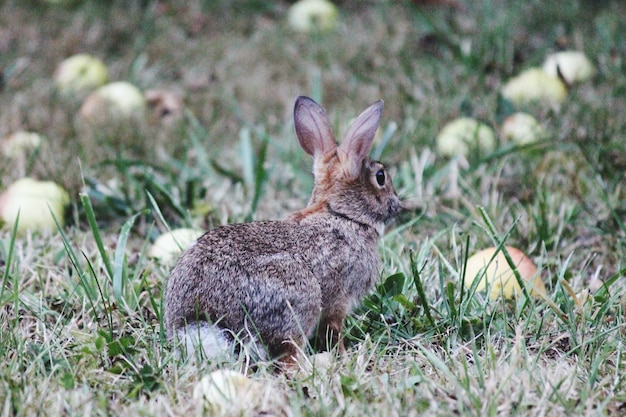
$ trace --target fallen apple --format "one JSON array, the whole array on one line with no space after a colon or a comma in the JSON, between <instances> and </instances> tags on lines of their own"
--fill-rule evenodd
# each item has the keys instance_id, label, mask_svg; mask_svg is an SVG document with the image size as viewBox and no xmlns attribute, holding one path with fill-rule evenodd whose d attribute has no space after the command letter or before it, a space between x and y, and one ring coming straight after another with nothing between
<instances>
[{"instance_id":1,"label":"fallen apple","mask_svg":"<svg viewBox=\"0 0 626 417\"><path fill-rule=\"evenodd\" d=\"M542 125L531 115L527 113L519 112L507 117L503 122L501 132L504 139L519 145L524 145L536 142L546 136L546 132Z\"/></svg>"},{"instance_id":2,"label":"fallen apple","mask_svg":"<svg viewBox=\"0 0 626 417\"><path fill-rule=\"evenodd\" d=\"M108 77L107 69L103 62L93 56L86 54L77 54L66 59L60 63L55 72L54 79L57 88L62 94L69 95L74 95L80 93L84 93L104 85L107 81Z\"/></svg>"},{"instance_id":3,"label":"fallen apple","mask_svg":"<svg viewBox=\"0 0 626 417\"><path fill-rule=\"evenodd\" d=\"M4 227L12 230L18 220L17 232L21 235L28 231L39 231L56 230L55 217L61 226L64 225L65 209L70 200L67 192L54 182L40 181L30 178L22 178L10 185L0 196L0 218L4 223Z\"/></svg>"},{"instance_id":4,"label":"fallen apple","mask_svg":"<svg viewBox=\"0 0 626 417\"><path fill-rule=\"evenodd\" d=\"M548 74L557 77L559 72L566 82L570 85L578 82L582 82L592 77L595 73L595 67L583 52L575 51L563 51L549 55L544 62L542 68Z\"/></svg>"},{"instance_id":5,"label":"fallen apple","mask_svg":"<svg viewBox=\"0 0 626 417\"><path fill-rule=\"evenodd\" d=\"M204 416L208 410L209 415L235 416L244 415L287 415L288 407L282 395L270 385L253 380L238 372L221 369L204 376L195 386L193 392L193 398L197 406L199 416Z\"/></svg>"},{"instance_id":6,"label":"fallen apple","mask_svg":"<svg viewBox=\"0 0 626 417\"><path fill-rule=\"evenodd\" d=\"M146 107L146 101L141 91L131 83L121 81L107 84L99 88L88 96L83 103L79 111L80 117L87 122L99 124L116 120L121 121L144 115Z\"/></svg>"},{"instance_id":7,"label":"fallen apple","mask_svg":"<svg viewBox=\"0 0 626 417\"><path fill-rule=\"evenodd\" d=\"M0 141L0 152L5 156L12 159L19 158L40 147L42 142L41 136L37 133L24 131L17 131L8 135Z\"/></svg>"},{"instance_id":8,"label":"fallen apple","mask_svg":"<svg viewBox=\"0 0 626 417\"><path fill-rule=\"evenodd\" d=\"M462 117L454 120L448 123L441 129L436 138L437 149L440 154L447 157L452 157L458 155L468 156L472 150L477 150L481 153L492 152L496 146L496 138L492 129L485 124L474 119L466 117Z\"/></svg>"},{"instance_id":9,"label":"fallen apple","mask_svg":"<svg viewBox=\"0 0 626 417\"><path fill-rule=\"evenodd\" d=\"M165 264L170 264L177 260L180 253L199 238L204 232L200 230L185 228L178 228L160 235L150 247L147 253L149 257L156 259Z\"/></svg>"},{"instance_id":10,"label":"fallen apple","mask_svg":"<svg viewBox=\"0 0 626 417\"><path fill-rule=\"evenodd\" d=\"M502 96L516 105L524 105L536 102L544 103L552 105L557 105L563 102L566 98L567 94L567 90L566 86L558 77L550 75L540 68L530 68L511 79L502 87L501 92Z\"/></svg>"},{"instance_id":11,"label":"fallen apple","mask_svg":"<svg viewBox=\"0 0 626 417\"><path fill-rule=\"evenodd\" d=\"M336 25L338 11L336 6L331 1L325 0L299 0L290 7L288 13L288 23L292 29L300 32L327 31L333 29Z\"/></svg>"},{"instance_id":12,"label":"fallen apple","mask_svg":"<svg viewBox=\"0 0 626 417\"><path fill-rule=\"evenodd\" d=\"M490 299L495 300L502 295L507 299L519 296L522 290L515 276L514 270L506 260L503 250L507 252L513 262L515 268L521 277L526 283L531 295L546 295L546 290L544 284L535 264L519 249L508 246L504 249L499 250L493 247L482 250L468 258L465 269L464 284L469 289L475 281L479 280L475 291L482 291L488 288Z\"/></svg>"}]
</instances>

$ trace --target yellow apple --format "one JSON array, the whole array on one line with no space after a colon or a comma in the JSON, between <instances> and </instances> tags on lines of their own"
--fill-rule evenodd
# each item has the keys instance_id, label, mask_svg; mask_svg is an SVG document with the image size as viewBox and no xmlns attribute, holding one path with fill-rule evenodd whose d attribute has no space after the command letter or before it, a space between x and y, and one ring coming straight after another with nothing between
<instances>
[{"instance_id":1,"label":"yellow apple","mask_svg":"<svg viewBox=\"0 0 626 417\"><path fill-rule=\"evenodd\" d=\"M204 232L200 230L185 228L179 228L160 235L150 247L147 253L149 257L157 259L165 264L170 264L177 260L182 251L197 240Z\"/></svg>"},{"instance_id":2,"label":"yellow apple","mask_svg":"<svg viewBox=\"0 0 626 417\"><path fill-rule=\"evenodd\" d=\"M87 92L103 85L107 82L108 76L107 69L103 62L93 56L86 54L77 54L66 59L60 63L55 72L54 79L57 88L62 94L70 95Z\"/></svg>"},{"instance_id":3,"label":"yellow apple","mask_svg":"<svg viewBox=\"0 0 626 417\"><path fill-rule=\"evenodd\" d=\"M571 85L577 82L582 82L592 77L595 73L595 67L583 52L575 51L563 51L549 55L544 62L542 68L548 74L558 78L557 67L566 82Z\"/></svg>"},{"instance_id":4,"label":"yellow apple","mask_svg":"<svg viewBox=\"0 0 626 417\"><path fill-rule=\"evenodd\" d=\"M519 145L526 145L538 141L546 136L546 131L533 116L527 113L519 112L509 116L504 120L501 131L503 138Z\"/></svg>"},{"instance_id":5,"label":"yellow apple","mask_svg":"<svg viewBox=\"0 0 626 417\"><path fill-rule=\"evenodd\" d=\"M468 289L478 278L479 282L475 291L482 291L489 288L489 296L493 301L502 295L507 299L519 296L522 290L515 276L514 271L509 265L502 250L492 247L483 250L473 255L467 260L464 279L464 284ZM521 277L526 283L531 295L546 294L545 286L535 264L519 249L506 246L506 250L512 260L514 265Z\"/></svg>"},{"instance_id":6,"label":"yellow apple","mask_svg":"<svg viewBox=\"0 0 626 417\"><path fill-rule=\"evenodd\" d=\"M324 31L329 31L335 27L338 13L337 8L331 1L325 0L299 0L290 7L288 13L288 22L292 29L301 32Z\"/></svg>"},{"instance_id":7,"label":"yellow apple","mask_svg":"<svg viewBox=\"0 0 626 417\"><path fill-rule=\"evenodd\" d=\"M18 234L23 234L27 231L37 231L56 230L55 217L60 225L64 225L65 209L69 202L69 195L65 190L54 182L44 181L38 181L27 177L19 180L10 185L0 196L0 218L4 223L5 228L12 230L19 218L17 229Z\"/></svg>"},{"instance_id":8,"label":"yellow apple","mask_svg":"<svg viewBox=\"0 0 626 417\"><path fill-rule=\"evenodd\" d=\"M436 137L436 142L438 151L442 156L452 157L458 155L468 156L472 149L476 149L483 153L490 152L494 150L496 146L496 138L492 129L485 124L474 119L466 117L462 117L454 120L448 123L444 126Z\"/></svg>"},{"instance_id":9,"label":"yellow apple","mask_svg":"<svg viewBox=\"0 0 626 417\"><path fill-rule=\"evenodd\" d=\"M523 105L538 102L553 105L557 105L563 102L566 98L567 94L567 90L566 86L558 77L550 75L540 68L530 68L517 76L509 80L501 89L502 96L516 105Z\"/></svg>"}]
</instances>

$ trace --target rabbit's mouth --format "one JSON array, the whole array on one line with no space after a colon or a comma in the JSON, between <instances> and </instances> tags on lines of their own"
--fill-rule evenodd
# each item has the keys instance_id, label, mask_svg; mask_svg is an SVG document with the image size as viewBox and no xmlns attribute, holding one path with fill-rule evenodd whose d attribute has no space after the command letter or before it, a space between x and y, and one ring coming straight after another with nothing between
<instances>
[{"instance_id":1,"label":"rabbit's mouth","mask_svg":"<svg viewBox=\"0 0 626 417\"><path fill-rule=\"evenodd\" d=\"M392 197L389 202L389 207L387 215L385 219L385 223L389 222L403 212L408 210L403 203L396 195L393 199Z\"/></svg>"}]
</instances>

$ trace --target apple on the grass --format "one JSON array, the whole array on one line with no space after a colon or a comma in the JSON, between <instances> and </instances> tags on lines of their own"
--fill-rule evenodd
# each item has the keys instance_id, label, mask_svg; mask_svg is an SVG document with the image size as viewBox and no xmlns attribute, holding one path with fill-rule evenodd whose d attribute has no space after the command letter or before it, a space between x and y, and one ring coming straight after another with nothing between
<instances>
[{"instance_id":1,"label":"apple on the grass","mask_svg":"<svg viewBox=\"0 0 626 417\"><path fill-rule=\"evenodd\" d=\"M519 249L507 246L501 249L491 247L478 252L467 259L464 274L464 284L468 289L474 284L475 280L479 280L475 290L479 292L489 288L489 298L494 300L503 295L507 300L522 295L522 290L515 275L514 269L509 264L503 251L506 250L515 268L520 276L525 282L530 294L536 297L546 294L545 286L535 264Z\"/></svg>"},{"instance_id":2,"label":"apple on the grass","mask_svg":"<svg viewBox=\"0 0 626 417\"><path fill-rule=\"evenodd\" d=\"M527 105L533 103L544 103L552 105L559 105L566 99L567 93L567 86L557 77L549 74L540 68L531 68L524 71L517 76L511 79L502 87L501 92L502 96L516 105Z\"/></svg>"},{"instance_id":3,"label":"apple on the grass","mask_svg":"<svg viewBox=\"0 0 626 417\"><path fill-rule=\"evenodd\" d=\"M252 379L241 373L226 369L219 369L204 376L195 385L192 397L201 412L197 415L204 415L208 411L210 415L234 416L239 415L285 415L287 405L284 396L274 388L272 384L262 383Z\"/></svg>"},{"instance_id":4,"label":"apple on the grass","mask_svg":"<svg viewBox=\"0 0 626 417\"><path fill-rule=\"evenodd\" d=\"M19 158L40 147L42 143L42 138L38 133L25 131L16 131L4 137L0 142L0 153L8 158L15 159Z\"/></svg>"},{"instance_id":5,"label":"apple on the grass","mask_svg":"<svg viewBox=\"0 0 626 417\"><path fill-rule=\"evenodd\" d=\"M165 264L167 264L175 262L184 249L185 249L199 238L204 232L200 230L188 228L180 228L169 231L163 234L158 237L148 250L148 256L152 258L156 259Z\"/></svg>"},{"instance_id":6,"label":"apple on the grass","mask_svg":"<svg viewBox=\"0 0 626 417\"><path fill-rule=\"evenodd\" d=\"M62 187L51 181L39 181L26 177L18 180L9 186L0 196L0 217L6 229L12 230L18 221L17 230L18 235L22 235L28 231L43 231L56 230L57 226L55 220L62 226L64 225L65 209L70 200L68 194Z\"/></svg>"},{"instance_id":7,"label":"apple on the grass","mask_svg":"<svg viewBox=\"0 0 626 417\"><path fill-rule=\"evenodd\" d=\"M288 20L289 24L293 30L301 32L309 32L318 31L322 32L332 30L336 25L338 11L336 6L331 1L325 0L299 0L290 7L288 13Z\"/></svg>"},{"instance_id":8,"label":"apple on the grass","mask_svg":"<svg viewBox=\"0 0 626 417\"><path fill-rule=\"evenodd\" d=\"M487 125L475 119L467 117L460 117L448 123L441 129L436 138L436 143L438 151L441 155L448 157L453 157L459 155L468 156L472 150L476 150L482 153L492 152L496 146L496 138L492 129Z\"/></svg>"},{"instance_id":9,"label":"apple on the grass","mask_svg":"<svg viewBox=\"0 0 626 417\"><path fill-rule=\"evenodd\" d=\"M504 139L512 142L518 145L525 145L530 144L542 139L546 136L546 132L543 126L530 114L522 112L517 112L505 118L505 119L502 125L501 132Z\"/></svg>"},{"instance_id":10,"label":"apple on the grass","mask_svg":"<svg viewBox=\"0 0 626 417\"><path fill-rule=\"evenodd\" d=\"M84 120L91 123L105 123L116 119L120 121L143 115L146 109L146 100L141 90L132 84L124 81L119 81L107 84L99 88L88 96L83 103L79 111L80 117Z\"/></svg>"},{"instance_id":11,"label":"apple on the grass","mask_svg":"<svg viewBox=\"0 0 626 417\"><path fill-rule=\"evenodd\" d=\"M78 54L70 57L61 62L57 68L54 75L54 80L57 88L62 94L71 95L88 92L105 84L108 79L108 74L107 69L103 62L97 58L87 54Z\"/></svg>"},{"instance_id":12,"label":"apple on the grass","mask_svg":"<svg viewBox=\"0 0 626 417\"><path fill-rule=\"evenodd\" d=\"M582 51L561 51L548 56L544 62L542 68L546 73L555 77L562 76L565 81L570 85L576 83L585 81L590 78L595 74L595 67Z\"/></svg>"}]
</instances>

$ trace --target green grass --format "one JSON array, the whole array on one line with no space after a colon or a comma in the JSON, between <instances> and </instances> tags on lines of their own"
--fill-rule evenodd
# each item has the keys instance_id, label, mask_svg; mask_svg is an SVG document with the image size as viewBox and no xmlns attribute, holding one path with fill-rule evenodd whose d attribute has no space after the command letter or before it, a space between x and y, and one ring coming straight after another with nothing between
<instances>
[{"instance_id":1,"label":"green grass","mask_svg":"<svg viewBox=\"0 0 626 417\"><path fill-rule=\"evenodd\" d=\"M626 407L626 262L626 196L624 171L626 160L625 4L617 0L550 5L544 2L475 1L458 8L416 6L410 1L341 2L340 24L334 33L293 34L284 22L288 2L226 1L155 2L78 0L72 7L9 0L0 3L0 138L17 129L37 131L47 140L21 167L6 158L0 162L0 190L24 174L61 183L73 194L71 211L59 232L16 237L12 230L0 230L0 414L5 415L178 415L202 412L203 404L192 395L199 380L218 368L236 369L286 395L278 398L285 415L417 415L518 416L622 415ZM253 371L243 359L230 363L181 361L163 336L162 295L170 267L147 257L147 248L161 232L177 227L211 228L224 223L283 217L306 203L312 184L309 157L297 146L291 116L294 98L301 93L322 101L337 131L344 133L352 117L378 98L386 100L381 132L372 152L388 165L398 192L416 207L388 229L380 248L383 265L379 284L346 321L347 353L324 355L305 349L314 369L279 376L263 366ZM163 124L154 119L92 131L75 120L80 100L68 100L56 94L51 75L63 57L85 51L105 60L112 80L128 80L143 89L166 88L182 93L185 109L177 123ZM583 50L599 70L592 80L573 86L561 108L538 105L517 109L497 95L500 86L523 69L541 64L547 54L561 48ZM513 110L528 110L548 129L546 140L528 147L515 147L501 141L493 154L471 156L465 164L437 156L434 139L441 126L458 116L476 117L496 129ZM545 301L522 295L515 300L494 300L461 284L467 257L486 246L518 246L536 262L549 292Z\"/></svg>"}]
</instances>

